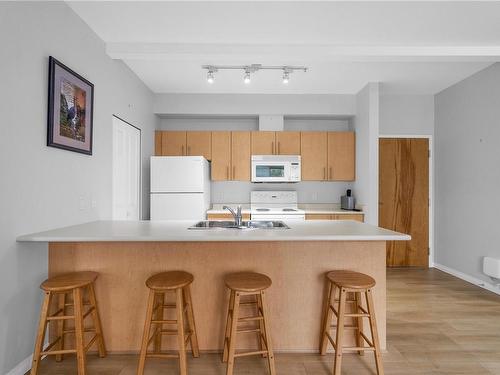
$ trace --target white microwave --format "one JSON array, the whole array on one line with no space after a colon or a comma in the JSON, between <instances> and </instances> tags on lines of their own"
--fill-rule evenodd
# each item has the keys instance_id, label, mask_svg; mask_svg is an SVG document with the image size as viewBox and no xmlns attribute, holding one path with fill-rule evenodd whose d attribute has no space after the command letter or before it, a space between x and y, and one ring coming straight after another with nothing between
<instances>
[{"instance_id":1,"label":"white microwave","mask_svg":"<svg viewBox=\"0 0 500 375\"><path fill-rule=\"evenodd\" d=\"M301 156L297 155L252 155L251 160L251 170L252 174L251 181L254 182L297 182L301 181Z\"/></svg>"}]
</instances>

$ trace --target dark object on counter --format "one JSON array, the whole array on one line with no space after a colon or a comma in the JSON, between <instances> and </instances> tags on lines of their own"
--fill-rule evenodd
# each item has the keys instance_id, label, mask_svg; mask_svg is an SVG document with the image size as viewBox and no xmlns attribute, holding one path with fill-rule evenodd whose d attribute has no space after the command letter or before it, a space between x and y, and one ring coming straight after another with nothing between
<instances>
[{"instance_id":1,"label":"dark object on counter","mask_svg":"<svg viewBox=\"0 0 500 375\"><path fill-rule=\"evenodd\" d=\"M351 194L351 190L349 189L347 189L346 194L347 195L341 196L341 209L346 210L354 210L355 208L355 199Z\"/></svg>"}]
</instances>

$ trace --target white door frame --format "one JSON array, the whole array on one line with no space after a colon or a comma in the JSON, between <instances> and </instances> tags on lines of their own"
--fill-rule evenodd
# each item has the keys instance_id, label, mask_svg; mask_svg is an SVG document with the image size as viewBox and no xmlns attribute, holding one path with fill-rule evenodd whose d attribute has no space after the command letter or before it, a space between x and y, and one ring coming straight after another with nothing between
<instances>
[{"instance_id":1,"label":"white door frame","mask_svg":"<svg viewBox=\"0 0 500 375\"><path fill-rule=\"evenodd\" d=\"M139 205L139 220L142 220L143 216L142 187L142 152L142 132L140 128L136 126L125 120L117 115L113 114L112 117L114 117L126 124L138 130L139 132L139 189L138 191L139 197L138 201ZM112 191L114 191L114 189L112 186ZM114 183L113 180L112 183Z\"/></svg>"},{"instance_id":2,"label":"white door frame","mask_svg":"<svg viewBox=\"0 0 500 375\"><path fill-rule=\"evenodd\" d=\"M383 135L379 134L379 140L385 138L391 138L400 139L411 138L428 139L429 143L429 149L430 153L429 158L429 245L429 254L428 263L429 269L434 267L434 223L434 156L433 139L433 135L414 135L408 134L392 135Z\"/></svg>"}]
</instances>

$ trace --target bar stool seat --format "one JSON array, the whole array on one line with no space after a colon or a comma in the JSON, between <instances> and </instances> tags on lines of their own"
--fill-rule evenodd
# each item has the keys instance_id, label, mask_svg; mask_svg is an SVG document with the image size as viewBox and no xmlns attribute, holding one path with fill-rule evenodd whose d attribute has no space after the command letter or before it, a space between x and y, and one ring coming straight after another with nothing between
<instances>
[{"instance_id":1,"label":"bar stool seat","mask_svg":"<svg viewBox=\"0 0 500 375\"><path fill-rule=\"evenodd\" d=\"M179 375L187 375L186 345L190 344L193 357L199 357L199 349L192 303L190 286L194 279L193 275L184 271L168 271L153 275L146 280L146 285L149 289L149 295L142 342L137 371L137 375L144 375L146 358L179 358ZM178 353L174 354L162 350L162 338L165 335L177 336ZM175 319L169 319L164 316L166 308L175 310ZM175 295L175 303L166 303L167 293ZM169 329L165 329L165 325L175 326ZM153 350L148 349L153 343Z\"/></svg>"},{"instance_id":2,"label":"bar stool seat","mask_svg":"<svg viewBox=\"0 0 500 375\"><path fill-rule=\"evenodd\" d=\"M226 276L224 280L226 286L230 292L229 304L227 314L223 356L223 362L227 362L226 375L233 375L235 358L252 355L258 355L267 356L269 371L270 375L276 375L275 369L274 356L270 331L267 303L265 299L266 295L266 289L270 287L272 283L271 279L267 276L259 273L249 272L238 272ZM248 334L256 334L259 342L259 350L236 352L236 339L238 334ZM242 307L249 307L256 310L256 315L250 315L240 316ZM248 326L253 323L257 326ZM242 301L242 297L248 299ZM243 323L243 326L238 324Z\"/></svg>"},{"instance_id":3,"label":"bar stool seat","mask_svg":"<svg viewBox=\"0 0 500 375\"><path fill-rule=\"evenodd\" d=\"M191 284L194 280L193 275L187 272L183 271L170 271L156 274L147 279L146 286L150 289L159 291L164 290L173 290L181 288Z\"/></svg>"},{"instance_id":4,"label":"bar stool seat","mask_svg":"<svg viewBox=\"0 0 500 375\"><path fill-rule=\"evenodd\" d=\"M48 279L43 282L40 286L40 288L46 291L58 292L71 290L77 288L82 288L94 283L98 276L98 272L86 271L82 271L80 272L76 272L65 274L59 275Z\"/></svg>"},{"instance_id":5,"label":"bar stool seat","mask_svg":"<svg viewBox=\"0 0 500 375\"><path fill-rule=\"evenodd\" d=\"M240 272L236 273L230 274L225 277L225 285L231 290L245 292L258 292L265 289L269 288L272 284L271 279L267 276L263 274L251 272Z\"/></svg>"},{"instance_id":6,"label":"bar stool seat","mask_svg":"<svg viewBox=\"0 0 500 375\"><path fill-rule=\"evenodd\" d=\"M360 273L346 270L338 270L334 271L328 272L326 276L331 282L340 287L343 287L347 289L368 289L374 287L376 284L375 280L370 276L365 274Z\"/></svg>"}]
</instances>

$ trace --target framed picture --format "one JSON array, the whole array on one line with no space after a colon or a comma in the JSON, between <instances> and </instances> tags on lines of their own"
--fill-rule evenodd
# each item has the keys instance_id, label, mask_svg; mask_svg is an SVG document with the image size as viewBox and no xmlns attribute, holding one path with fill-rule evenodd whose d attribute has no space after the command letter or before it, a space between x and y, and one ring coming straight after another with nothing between
<instances>
[{"instance_id":1,"label":"framed picture","mask_svg":"<svg viewBox=\"0 0 500 375\"><path fill-rule=\"evenodd\" d=\"M93 111L93 92L94 88L93 84L51 56L50 55L49 60L48 114L47 146L54 147L76 152L92 155Z\"/></svg>"}]
</instances>

